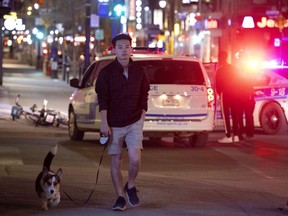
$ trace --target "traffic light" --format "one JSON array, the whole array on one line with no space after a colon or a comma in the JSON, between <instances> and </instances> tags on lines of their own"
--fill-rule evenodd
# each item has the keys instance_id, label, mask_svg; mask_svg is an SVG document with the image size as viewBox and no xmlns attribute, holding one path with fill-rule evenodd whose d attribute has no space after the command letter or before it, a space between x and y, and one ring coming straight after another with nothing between
<instances>
[{"instance_id":1,"label":"traffic light","mask_svg":"<svg viewBox=\"0 0 288 216\"><path fill-rule=\"evenodd\" d=\"M112 16L115 17L120 17L124 15L126 8L123 0L112 0Z\"/></svg>"},{"instance_id":2,"label":"traffic light","mask_svg":"<svg viewBox=\"0 0 288 216\"><path fill-rule=\"evenodd\" d=\"M37 39L42 40L44 38L45 34L44 32L45 32L44 26L36 26L38 27L33 28L32 32L35 36Z\"/></svg>"}]
</instances>

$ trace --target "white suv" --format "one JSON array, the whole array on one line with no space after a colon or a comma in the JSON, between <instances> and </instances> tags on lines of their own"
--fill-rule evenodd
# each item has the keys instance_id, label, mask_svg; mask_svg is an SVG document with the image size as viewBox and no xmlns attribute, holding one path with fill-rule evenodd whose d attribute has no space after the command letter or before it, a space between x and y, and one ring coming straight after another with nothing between
<instances>
[{"instance_id":1,"label":"white suv","mask_svg":"<svg viewBox=\"0 0 288 216\"><path fill-rule=\"evenodd\" d=\"M144 126L144 136L154 139L158 139L165 136L182 137L188 137L192 146L205 146L208 140L208 132L213 130L214 124L214 96L210 81L204 68L198 60L190 57L184 57L160 55L133 55L132 58L135 63L144 67L150 82L150 87L148 105ZM99 107L95 90L95 85L97 77L101 69L114 60L115 56L108 57L104 57L99 60L92 63L85 72L82 80L75 78L70 81L71 86L77 88L71 97L71 101L69 107L69 135L71 140L82 140L86 131L100 131L100 118Z\"/></svg>"}]
</instances>

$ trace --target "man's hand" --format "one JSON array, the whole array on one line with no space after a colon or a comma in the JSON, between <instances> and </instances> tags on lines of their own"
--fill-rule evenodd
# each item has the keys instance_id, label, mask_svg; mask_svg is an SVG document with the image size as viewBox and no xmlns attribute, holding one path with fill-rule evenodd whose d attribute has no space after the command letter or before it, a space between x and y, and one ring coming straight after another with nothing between
<instances>
[{"instance_id":1,"label":"man's hand","mask_svg":"<svg viewBox=\"0 0 288 216\"><path fill-rule=\"evenodd\" d=\"M108 136L112 135L111 134L111 130L107 123L101 123L100 133L107 137Z\"/></svg>"},{"instance_id":2,"label":"man's hand","mask_svg":"<svg viewBox=\"0 0 288 216\"><path fill-rule=\"evenodd\" d=\"M107 110L103 110L101 111L100 112L101 120L101 124L100 133L104 135L104 136L108 136L111 135L111 130L108 124L107 119Z\"/></svg>"}]
</instances>

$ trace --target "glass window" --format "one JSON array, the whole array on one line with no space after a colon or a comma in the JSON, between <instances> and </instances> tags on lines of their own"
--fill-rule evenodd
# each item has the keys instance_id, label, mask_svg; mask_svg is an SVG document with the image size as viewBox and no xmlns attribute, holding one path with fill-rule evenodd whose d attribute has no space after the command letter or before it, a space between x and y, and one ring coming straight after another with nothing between
<instances>
[{"instance_id":1,"label":"glass window","mask_svg":"<svg viewBox=\"0 0 288 216\"><path fill-rule=\"evenodd\" d=\"M92 86L93 82L92 78L93 76L93 72L96 67L96 64L99 62L95 62L91 64L87 69L84 74L83 78L81 82L81 87L88 87Z\"/></svg>"},{"instance_id":2,"label":"glass window","mask_svg":"<svg viewBox=\"0 0 288 216\"><path fill-rule=\"evenodd\" d=\"M108 60L103 60L99 61L99 63L95 69L93 75L93 81L95 81L99 74L102 69L113 61L114 61L114 59L110 59Z\"/></svg>"},{"instance_id":3,"label":"glass window","mask_svg":"<svg viewBox=\"0 0 288 216\"><path fill-rule=\"evenodd\" d=\"M150 82L150 84L177 84L198 85L204 85L204 79L200 65L198 62L185 61L177 60L150 60L148 61L137 61L137 63L144 67Z\"/></svg>"},{"instance_id":4,"label":"glass window","mask_svg":"<svg viewBox=\"0 0 288 216\"><path fill-rule=\"evenodd\" d=\"M273 72L278 74L282 76L287 79L288 79L288 68L277 68L279 69L274 69L272 70Z\"/></svg>"},{"instance_id":5,"label":"glass window","mask_svg":"<svg viewBox=\"0 0 288 216\"><path fill-rule=\"evenodd\" d=\"M274 85L283 84L283 83L287 84L288 80L288 68L275 68L271 69L265 69L261 75L262 76L257 77L257 85Z\"/></svg>"}]
</instances>

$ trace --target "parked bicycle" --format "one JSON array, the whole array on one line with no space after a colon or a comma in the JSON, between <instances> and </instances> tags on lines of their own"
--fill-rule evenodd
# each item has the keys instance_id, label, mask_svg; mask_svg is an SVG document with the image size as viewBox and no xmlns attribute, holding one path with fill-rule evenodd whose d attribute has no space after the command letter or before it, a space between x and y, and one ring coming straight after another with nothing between
<instances>
[{"instance_id":1,"label":"parked bicycle","mask_svg":"<svg viewBox=\"0 0 288 216\"><path fill-rule=\"evenodd\" d=\"M11 112L12 120L19 119L21 115L25 116L26 119L28 119L32 120L35 125L36 126L40 125L47 126L51 126L56 125L54 126L58 127L62 125L68 126L68 117L64 113L57 111L53 109L47 109L48 100L44 99L42 109L38 109L38 107L35 103L31 108L30 106L30 111L24 111L23 107L19 104L20 95L18 94L15 101L15 105L12 107Z\"/></svg>"},{"instance_id":2,"label":"parked bicycle","mask_svg":"<svg viewBox=\"0 0 288 216\"><path fill-rule=\"evenodd\" d=\"M26 114L26 117L30 119L34 122L35 126L41 125L46 126L51 126L53 125L55 121L56 111L49 109L47 109L47 105L48 101L44 99L42 109L39 110L37 105L33 105L30 109L32 112L33 113Z\"/></svg>"},{"instance_id":3,"label":"parked bicycle","mask_svg":"<svg viewBox=\"0 0 288 216\"><path fill-rule=\"evenodd\" d=\"M43 105L41 110L38 110L37 104L30 108L32 112L26 115L29 118L34 121L35 125L36 126L40 125L47 126L54 126L58 127L61 125L69 126L68 125L68 117L64 113L57 111L53 109L48 109L47 106L48 102L45 98L43 101Z\"/></svg>"},{"instance_id":4,"label":"parked bicycle","mask_svg":"<svg viewBox=\"0 0 288 216\"><path fill-rule=\"evenodd\" d=\"M56 127L59 127L61 125L68 126L68 116L61 112L57 112L56 119Z\"/></svg>"}]
</instances>

